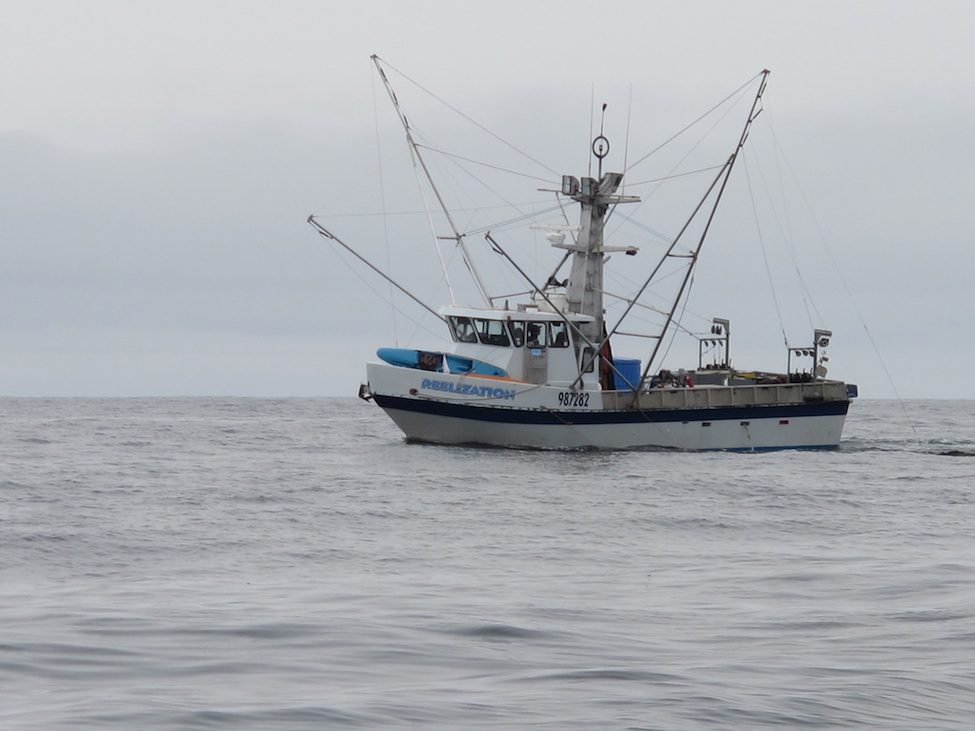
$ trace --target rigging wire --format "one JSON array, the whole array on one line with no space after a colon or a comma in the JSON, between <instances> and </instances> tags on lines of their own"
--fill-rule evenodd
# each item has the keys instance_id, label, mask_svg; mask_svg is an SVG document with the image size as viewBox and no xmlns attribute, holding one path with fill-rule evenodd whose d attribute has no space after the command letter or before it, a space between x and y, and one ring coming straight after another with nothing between
<instances>
[{"instance_id":1,"label":"rigging wire","mask_svg":"<svg viewBox=\"0 0 975 731\"><path fill-rule=\"evenodd\" d=\"M463 162L469 162L475 165L481 165L505 173L514 174L554 185L550 180L527 175L505 168L484 163L452 153L443 153L443 163L449 163L468 176L496 197L509 204L505 207L516 210L520 215L499 221L492 221L476 227L471 227L460 233L464 238L494 230L502 231L525 221L536 221L558 209L568 225L569 221L562 201L557 192L555 197L556 207L548 207L532 211L522 210L524 204L517 204L509 201L481 177L467 167ZM424 144L424 149L441 152L439 149L429 144ZM555 275L568 256L567 255L556 269ZM577 239L576 232L571 233L574 243ZM456 177L451 175L450 178L460 185ZM448 175L447 171L441 166L442 174ZM508 269L501 269L504 274L508 274ZM526 205L539 205L538 201ZM538 266L536 250L535 266ZM500 299L494 296L493 300Z\"/></svg>"},{"instance_id":2,"label":"rigging wire","mask_svg":"<svg viewBox=\"0 0 975 731\"><path fill-rule=\"evenodd\" d=\"M636 206L632 207L629 214L620 214L624 222L631 222L636 213L642 208L665 182L673 177L674 172L714 131L730 114L736 107L741 98L745 98L743 91L738 100L728 106L725 111L711 126L686 152L671 168L668 172L652 190L644 196ZM707 168L712 170L723 168L726 162ZM606 223L608 224L610 218L616 211L615 205L607 217ZM746 87L741 87L738 91L734 92L721 103L726 100ZM622 223L613 231L613 235L620 230ZM659 150L671 140L656 148Z\"/></svg>"},{"instance_id":3,"label":"rigging wire","mask_svg":"<svg viewBox=\"0 0 975 731\"><path fill-rule=\"evenodd\" d=\"M645 290L634 297L625 298L619 297L629 306L617 320L612 332L616 330L622 323L624 319L628 320L633 318L632 307L638 307L660 313L666 316L668 312L662 312L639 300L643 295L648 293L667 303L673 303L673 299L665 297L651 290ZM653 278L653 283L658 284L676 276L685 274L688 268L692 266L692 260L688 261L664 275ZM689 334L692 334L690 330L683 327L678 321L675 325L675 330L683 330ZM663 326L645 319L635 318L659 328ZM695 313L691 312L692 315L706 321L709 319ZM687 303L685 300L684 306L685 310ZM618 296L606 293L613 297Z\"/></svg>"},{"instance_id":4,"label":"rigging wire","mask_svg":"<svg viewBox=\"0 0 975 731\"><path fill-rule=\"evenodd\" d=\"M907 422L910 427L919 446L923 444L915 424L911 417L904 400L901 396L894 380L860 309L847 280L836 258L824 229L814 211L799 179L787 156L782 152L782 158L786 168L790 174L817 232L820 242L825 250L831 263L878 361L901 409ZM773 134L773 139L777 146L777 140Z\"/></svg>"},{"instance_id":5,"label":"rigging wire","mask_svg":"<svg viewBox=\"0 0 975 731\"><path fill-rule=\"evenodd\" d=\"M422 162L411 140L409 148L417 189L423 203L424 211L438 257L440 262L443 275L448 291L451 303L455 304L456 300L446 264L440 244L440 240L437 234L427 196L422 181L421 168Z\"/></svg>"},{"instance_id":6,"label":"rigging wire","mask_svg":"<svg viewBox=\"0 0 975 731\"><path fill-rule=\"evenodd\" d=\"M776 137L774 125L771 122L771 113L768 117L769 121L769 127L773 142L774 156L778 181L778 189L783 192L785 188L782 172L780 152ZM790 247L794 250L796 249L788 203L788 198L783 194L782 198L783 210ZM816 316L820 322L824 322L810 291L809 296L810 304Z\"/></svg>"},{"instance_id":7,"label":"rigging wire","mask_svg":"<svg viewBox=\"0 0 975 731\"><path fill-rule=\"evenodd\" d=\"M666 140L653 149L624 170L624 174L639 165L668 144L688 130L713 112L737 94L745 89L749 86L757 79L762 76L764 72L760 72L733 91L697 118Z\"/></svg>"},{"instance_id":8,"label":"rigging wire","mask_svg":"<svg viewBox=\"0 0 975 731\"><path fill-rule=\"evenodd\" d=\"M491 300L474 262L468 254L466 245L428 168L425 160L415 140L411 126L400 104L396 94L390 82L379 57L373 53L371 60L381 78L402 126L413 157L414 167L422 168L423 174L429 187L445 217L454 236L455 244L462 250L464 263L478 290L487 305L491 306ZM434 239L440 252L439 239L434 231ZM424 207L430 208L420 188L424 199ZM432 227L432 219L428 213L428 217Z\"/></svg>"},{"instance_id":9,"label":"rigging wire","mask_svg":"<svg viewBox=\"0 0 975 731\"><path fill-rule=\"evenodd\" d=\"M631 83L629 90L627 113L627 119L625 139L623 161L623 170L627 169L628 152L630 137L630 132L632 112L633 87ZM623 182L623 186L621 190L621 195L625 194L626 186L626 178L624 175Z\"/></svg>"},{"instance_id":10,"label":"rigging wire","mask_svg":"<svg viewBox=\"0 0 975 731\"><path fill-rule=\"evenodd\" d=\"M678 330L682 329L681 322L685 313L687 305L690 299L690 293L695 282L695 279L692 273L684 295L680 314L675 321L675 327L671 335L670 341L660 361L661 365L666 360L678 334Z\"/></svg>"},{"instance_id":11,"label":"rigging wire","mask_svg":"<svg viewBox=\"0 0 975 731\"><path fill-rule=\"evenodd\" d=\"M395 72L404 79L472 124L495 139L519 154L543 168L554 175L559 176L557 172L547 165L518 148L486 127L452 105L413 79L385 60L377 56L376 58L385 66Z\"/></svg>"},{"instance_id":12,"label":"rigging wire","mask_svg":"<svg viewBox=\"0 0 975 731\"><path fill-rule=\"evenodd\" d=\"M547 215L554 212L559 211L559 206L551 206L551 207L537 211L525 213L519 216L497 222L491 225L477 227L464 232L463 236L470 236L483 233L489 230L502 230L514 224L519 223L539 217Z\"/></svg>"},{"instance_id":13,"label":"rigging wire","mask_svg":"<svg viewBox=\"0 0 975 731\"><path fill-rule=\"evenodd\" d=\"M318 219L354 218L386 216L387 217L403 216L426 215L426 210L416 209L417 210L393 211L383 211L352 213L314 213L313 215ZM452 213L461 213L514 207L518 209L524 206L537 205L548 202L545 200L525 201L514 203L489 206L479 206L467 208L461 207L447 209Z\"/></svg>"},{"instance_id":14,"label":"rigging wire","mask_svg":"<svg viewBox=\"0 0 975 731\"><path fill-rule=\"evenodd\" d=\"M786 249L792 264L799 286L802 302L807 318L810 330L817 326L813 318L813 313L822 321L800 267L793 238L783 225L782 220L778 212L766 177L762 166L757 165L758 178L761 182L780 236L788 244ZM767 118L771 130L771 114Z\"/></svg>"},{"instance_id":15,"label":"rigging wire","mask_svg":"<svg viewBox=\"0 0 975 731\"><path fill-rule=\"evenodd\" d=\"M421 328L430 334L435 334L438 338L442 339L442 335L433 333L427 328L421 325L419 321L413 320L414 327L409 337L406 341L407 344L414 343L418 333ZM447 260L448 267L452 263L456 256L457 247L454 248ZM431 275L431 281L433 278Z\"/></svg>"},{"instance_id":16,"label":"rigging wire","mask_svg":"<svg viewBox=\"0 0 975 731\"><path fill-rule=\"evenodd\" d=\"M379 299L395 309L395 305L391 300L387 300L384 295L371 284L346 257L338 247L332 246L328 246L327 248L333 251L337 257L353 274L357 279ZM441 334L436 333L426 326L422 324L422 318L419 320L411 316L403 309L397 307L397 310L403 318L409 320L415 324L417 329L422 329L440 340L444 339Z\"/></svg>"},{"instance_id":17,"label":"rigging wire","mask_svg":"<svg viewBox=\"0 0 975 731\"><path fill-rule=\"evenodd\" d=\"M607 269L606 273L609 278L621 280L635 287L639 287L639 283L631 278L617 271ZM660 283L683 272L683 266L655 279L655 283ZM644 294L651 295L659 300L663 302L670 303L671 299L660 294L651 289L647 289ZM688 310L689 314L700 319L704 323L711 324L711 318L692 311ZM652 306L638 301L637 305L642 307L656 310ZM606 292L611 296L618 297L618 295Z\"/></svg>"},{"instance_id":18,"label":"rigging wire","mask_svg":"<svg viewBox=\"0 0 975 731\"><path fill-rule=\"evenodd\" d=\"M562 196L556 192L555 198L573 244L578 245L578 230L570 221L564 205ZM572 255L572 252L567 250L554 268L546 281L553 278L557 278L559 273L564 265ZM533 248L535 270L538 270L538 248L537 243Z\"/></svg>"},{"instance_id":19,"label":"rigging wire","mask_svg":"<svg viewBox=\"0 0 975 731\"><path fill-rule=\"evenodd\" d=\"M786 348L789 348L789 342L782 316L781 309L775 288L763 235L761 228L756 204L749 171L748 158L748 151L743 156L743 166L753 213L756 230L760 245L766 272L772 297L775 307L778 320L783 337L783 341Z\"/></svg>"},{"instance_id":20,"label":"rigging wire","mask_svg":"<svg viewBox=\"0 0 975 731\"><path fill-rule=\"evenodd\" d=\"M455 153L451 153L428 145L418 143L417 146L435 153L485 167L502 172L540 182L549 185L555 185L550 178L544 178L526 173L524 173L485 162L466 157Z\"/></svg>"},{"instance_id":21,"label":"rigging wire","mask_svg":"<svg viewBox=\"0 0 975 731\"><path fill-rule=\"evenodd\" d=\"M479 162L448 153L440 157L435 157L431 162L435 164L439 161L438 168L442 176L454 182L456 189L460 191L465 191L465 187L457 177L448 168L448 164L474 181L493 195L505 203L507 208L513 209L521 215L513 221L529 220L540 215L544 215L554 209L547 209L541 212L526 212L518 205L509 200L481 177L465 166L460 160L468 160L475 164ZM472 224L476 216L481 211L477 208L473 208L467 222L466 232L459 227L455 229L459 237L458 244L461 238L490 230L496 226L500 228L511 224L508 220L500 223L491 222L474 228ZM440 152L437 148L430 145L424 145L424 149ZM486 165L504 172L512 172L496 166ZM422 132L417 132L414 127L414 134L423 138ZM502 269L502 274L507 277L507 270ZM490 298L491 303L498 298ZM551 182L546 179L539 179L545 182ZM471 200L475 199L470 195Z\"/></svg>"},{"instance_id":22,"label":"rigging wire","mask_svg":"<svg viewBox=\"0 0 975 731\"><path fill-rule=\"evenodd\" d=\"M504 203L507 207L512 208L520 213L525 213L518 205L506 198L480 177L469 170L457 160L468 160L460 156L445 154L445 158L444 162L448 162L469 177ZM462 187L458 179L447 172L445 164L439 167L444 176L450 178L461 191ZM476 214L480 209L476 207L471 209ZM431 147L425 147L425 149L438 151ZM495 167L495 169L510 172L503 169ZM470 161L478 165L477 161L470 160ZM472 214L468 223L474 218ZM462 236L466 234L461 233Z\"/></svg>"},{"instance_id":23,"label":"rigging wire","mask_svg":"<svg viewBox=\"0 0 975 731\"><path fill-rule=\"evenodd\" d=\"M594 108L595 110L594 93L595 85L592 81L591 86L590 115L590 119L589 138L586 143L586 149L590 150L588 156L588 167L587 174L590 178L592 175L592 160L593 156L591 150L591 144L594 137Z\"/></svg>"},{"instance_id":24,"label":"rigging wire","mask_svg":"<svg viewBox=\"0 0 975 731\"><path fill-rule=\"evenodd\" d=\"M660 325L652 320L631 313L627 320L636 320L645 324L659 329ZM641 302L637 302L635 306L639 308L648 310L658 315L667 316L666 312ZM603 294L622 302L630 302L629 298L624 297L604 290ZM675 323L675 327L688 335L696 336L697 334L693 331L679 323ZM655 335L631 333L623 333L617 330L617 335L622 335L646 337L659 337ZM618 307L618 303L607 307L608 310ZM696 317L701 317L692 312L686 311L690 314Z\"/></svg>"},{"instance_id":25,"label":"rigging wire","mask_svg":"<svg viewBox=\"0 0 975 731\"><path fill-rule=\"evenodd\" d=\"M624 219L624 223L628 223L634 227L643 231L658 239L660 243L669 246L673 243L673 237L657 230L641 222L634 219ZM622 223L618 230L622 230ZM617 234L614 232L614 239ZM647 243L657 243L648 241Z\"/></svg>"},{"instance_id":26,"label":"rigging wire","mask_svg":"<svg viewBox=\"0 0 975 731\"><path fill-rule=\"evenodd\" d=\"M449 250L446 262L448 269L454 265L459 254L459 247L455 246ZM428 277L428 285L422 288L423 291L431 291L436 288L438 278L434 270L431 269ZM414 328L406 342L410 343L414 342L418 332L421 328L420 322L414 321ZM442 340L442 335L437 335L424 326L423 329L428 333L433 334Z\"/></svg>"},{"instance_id":27,"label":"rigging wire","mask_svg":"<svg viewBox=\"0 0 975 731\"><path fill-rule=\"evenodd\" d=\"M385 185L383 171L383 161L379 122L379 116L376 89L376 76L371 74L372 84L372 96L374 115L377 156L379 171L379 183L381 208L385 213L386 207ZM399 344L397 329L394 289L392 283L388 282L392 326L394 342L397 348ZM387 271L392 271L388 221L388 216L382 215Z\"/></svg>"},{"instance_id":28,"label":"rigging wire","mask_svg":"<svg viewBox=\"0 0 975 731\"><path fill-rule=\"evenodd\" d=\"M692 212L681 230L678 234L670 248L658 262L636 294L633 299L621 315L613 329L603 338L604 342L608 340L627 316L635 304L660 270L667 258L674 257L672 250L676 247L677 243L688 229L711 195L723 176L727 182L727 174L735 157L731 157L720 173L716 176L706 192ZM645 369L642 378L645 378L647 372L652 364L652 360L658 350L661 341L658 340L658 345L651 356ZM714 205L715 207L720 199L721 191L725 185L722 183L718 193L718 198ZM712 208L711 218L713 218L714 208ZM674 306L675 308L677 303L675 299ZM705 236L707 232L707 228L705 228ZM703 243L703 235L700 242ZM698 251L701 244L699 242ZM685 277L685 284L687 280Z\"/></svg>"},{"instance_id":29,"label":"rigging wire","mask_svg":"<svg viewBox=\"0 0 975 731\"><path fill-rule=\"evenodd\" d=\"M694 267L709 232L738 156L749 135L751 127L755 119L762 111L760 106L770 72L766 69L761 72L762 78L734 151L707 191L664 257L679 256L672 253L683 234L717 186L717 190L696 245L690 254L689 266L661 334L662 337L673 320L678 303L685 291L693 282ZM660 338L650 355L641 375L641 383L646 379L662 344ZM659 269L659 263L648 279L647 284Z\"/></svg>"},{"instance_id":30,"label":"rigging wire","mask_svg":"<svg viewBox=\"0 0 975 731\"><path fill-rule=\"evenodd\" d=\"M628 187L632 188L640 186L647 185L651 183L665 181L710 171L715 170L723 166L723 163L686 172L673 174L634 183L627 183Z\"/></svg>"}]
</instances>

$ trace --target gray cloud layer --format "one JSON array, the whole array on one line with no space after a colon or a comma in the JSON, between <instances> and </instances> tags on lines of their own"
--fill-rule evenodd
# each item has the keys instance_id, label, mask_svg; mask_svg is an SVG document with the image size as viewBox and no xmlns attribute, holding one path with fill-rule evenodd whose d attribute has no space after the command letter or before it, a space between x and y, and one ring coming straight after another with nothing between
<instances>
[{"instance_id":1,"label":"gray cloud layer","mask_svg":"<svg viewBox=\"0 0 975 731\"><path fill-rule=\"evenodd\" d=\"M465 5L452 3L285 4L235 3L140 4L48 3L17 9L1 31L6 112L0 122L0 243L4 350L0 380L7 395L352 394L375 347L412 336L416 328L392 312L304 223L306 215L376 211L380 207L375 121L381 122L388 210L415 210L415 190L400 136L367 57L377 51L423 84L564 172L580 173L591 91L611 102L610 122L619 141L633 86L633 148L646 149L765 65L773 69L767 109L865 319L905 397L975 397L975 390L933 374L971 361L972 210L975 97L970 39L975 12L968 3L655 3L604 3L596 15L583 3ZM739 331L738 362L781 357L777 322L769 301L741 169L715 241L709 242L691 308L706 316L732 313ZM796 199L792 233L835 339L834 373L860 382L867 396L893 395L841 282L823 260L818 235ZM391 258L409 282L441 304L431 244L422 216L391 218ZM382 260L386 255L384 229L374 218L335 218L329 225ZM450 116L416 95L417 121L446 144L465 142ZM513 231L503 234L530 261L547 254L543 243ZM802 303L789 310L802 339ZM518 193L538 201L534 182ZM385 285L364 277L384 297ZM432 338L419 329L413 343Z\"/></svg>"}]
</instances>

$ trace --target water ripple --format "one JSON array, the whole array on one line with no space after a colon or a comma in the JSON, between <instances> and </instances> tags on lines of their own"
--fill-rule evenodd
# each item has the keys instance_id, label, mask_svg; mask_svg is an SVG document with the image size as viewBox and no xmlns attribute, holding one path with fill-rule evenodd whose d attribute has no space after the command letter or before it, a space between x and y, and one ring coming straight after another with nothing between
<instances>
[{"instance_id":1,"label":"water ripple","mask_svg":"<svg viewBox=\"0 0 975 731\"><path fill-rule=\"evenodd\" d=\"M379 410L356 399L2 399L0 429L0 577L5 591L0 607L0 729L117 730L387 728L679 729L852 728L966 730L975 716L975 677L970 656L975 642L975 553L972 549L975 403L931 402L912 404L917 436L902 423L899 404L856 402L841 450L753 455L652 451L543 453L408 445Z\"/></svg>"}]
</instances>

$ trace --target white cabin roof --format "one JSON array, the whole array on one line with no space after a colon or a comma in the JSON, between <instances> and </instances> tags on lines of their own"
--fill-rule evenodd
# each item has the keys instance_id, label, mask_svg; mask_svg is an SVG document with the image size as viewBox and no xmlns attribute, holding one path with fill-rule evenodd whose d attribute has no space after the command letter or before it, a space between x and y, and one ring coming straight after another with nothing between
<instances>
[{"instance_id":1,"label":"white cabin roof","mask_svg":"<svg viewBox=\"0 0 975 731\"><path fill-rule=\"evenodd\" d=\"M558 313L541 311L533 306L529 306L524 310L513 310L502 308L481 308L465 306L448 305L440 309L439 313L444 316L454 316L494 320L541 321L556 321L560 322L566 319L575 323L590 322L594 319L590 316L574 313L564 313L564 315Z\"/></svg>"}]
</instances>

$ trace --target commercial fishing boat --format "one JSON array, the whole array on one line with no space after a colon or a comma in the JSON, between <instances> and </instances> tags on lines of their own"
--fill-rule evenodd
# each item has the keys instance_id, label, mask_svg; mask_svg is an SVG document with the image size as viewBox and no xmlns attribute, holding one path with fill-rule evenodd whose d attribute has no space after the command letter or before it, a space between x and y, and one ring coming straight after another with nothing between
<instances>
[{"instance_id":1,"label":"commercial fishing boat","mask_svg":"<svg viewBox=\"0 0 975 731\"><path fill-rule=\"evenodd\" d=\"M609 254L636 255L636 247L604 244L606 218L616 207L640 200L622 192L624 173L602 170L610 142L599 130L590 148L598 169L583 176L564 175L551 191L561 203L578 205L578 225L548 234L559 260L546 281L536 283L490 233L485 236L494 251L524 278L527 289L520 302L489 296L464 240L431 177L429 182L454 232L453 239L486 302L475 307L451 304L436 311L328 230L312 215L308 220L322 236L344 247L441 321L453 345L445 349L379 348L376 361L368 363L359 396L380 406L410 440L443 444L472 444L541 449L606 449L661 448L684 450L754 450L838 447L850 401L858 395L856 386L826 377L826 350L833 333L815 328L811 344L788 348L785 371L732 368L730 321L714 317L709 332L699 335L698 363L679 369L659 367L665 336L672 328L718 204L761 107L769 71L756 76L757 92L731 155L719 167L687 223L671 241L615 323L607 323L604 306L604 264ZM683 279L668 307L657 309L665 318L646 359L614 357L613 346L622 324L668 260L686 259ZM429 170L378 56L372 58L397 113L415 160L428 177ZM687 234L693 219L704 222L694 234Z\"/></svg>"}]
</instances>

